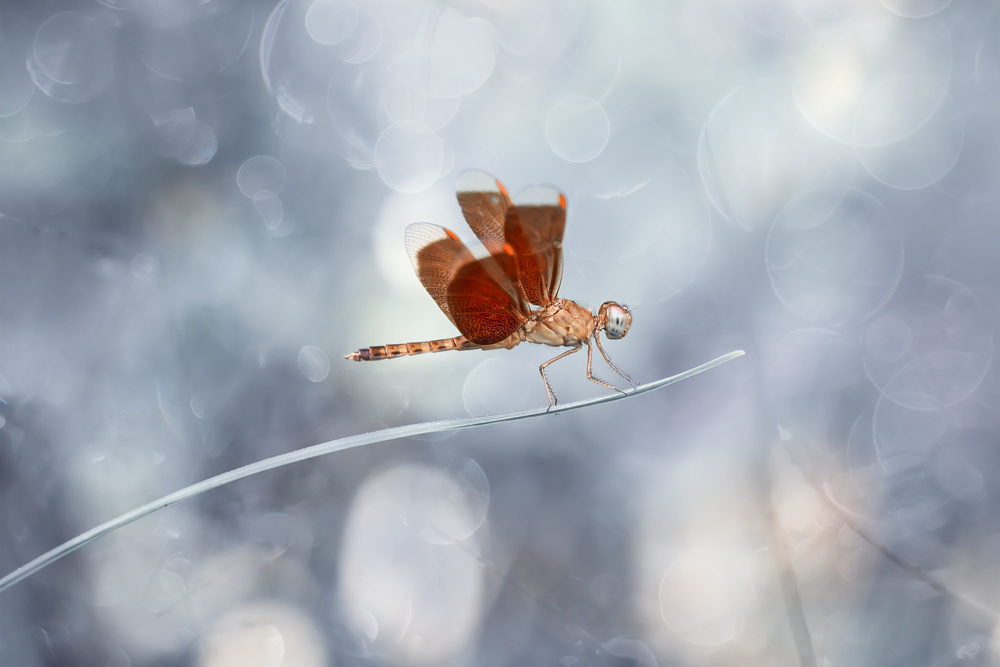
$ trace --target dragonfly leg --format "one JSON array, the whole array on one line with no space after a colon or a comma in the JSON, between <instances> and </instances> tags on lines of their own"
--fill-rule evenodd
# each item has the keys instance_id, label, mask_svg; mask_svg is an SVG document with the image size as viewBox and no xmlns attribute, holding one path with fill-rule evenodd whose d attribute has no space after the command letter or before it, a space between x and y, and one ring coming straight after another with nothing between
<instances>
[{"instance_id":1,"label":"dragonfly leg","mask_svg":"<svg viewBox=\"0 0 1000 667\"><path fill-rule=\"evenodd\" d=\"M637 385L629 375L620 370L611 360L603 348L600 342L599 336L595 335L594 340L598 348L608 365L617 373L629 382L632 387L636 389ZM590 367L589 360L588 361L588 371Z\"/></svg>"},{"instance_id":2,"label":"dragonfly leg","mask_svg":"<svg viewBox=\"0 0 1000 667\"><path fill-rule=\"evenodd\" d=\"M540 365L539 370L546 388L550 408L554 406L557 402L555 395L550 386L545 373L546 367L559 360L569 355L579 351L581 347L577 346L547 361ZM588 377L589 375L589 362L588 364Z\"/></svg>"},{"instance_id":3,"label":"dragonfly leg","mask_svg":"<svg viewBox=\"0 0 1000 667\"><path fill-rule=\"evenodd\" d=\"M591 381L618 392L624 394L625 392L610 384L592 375L592 347L587 339L588 355L586 374L587 378Z\"/></svg>"}]
</instances>

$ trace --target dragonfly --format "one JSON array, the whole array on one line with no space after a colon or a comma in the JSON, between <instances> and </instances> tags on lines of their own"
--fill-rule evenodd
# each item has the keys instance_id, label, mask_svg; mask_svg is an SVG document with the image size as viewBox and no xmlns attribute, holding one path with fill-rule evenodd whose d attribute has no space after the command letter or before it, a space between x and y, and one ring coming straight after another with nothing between
<instances>
[{"instance_id":1,"label":"dragonfly","mask_svg":"<svg viewBox=\"0 0 1000 667\"><path fill-rule=\"evenodd\" d=\"M428 223L412 223L405 230L405 246L419 280L427 292L462 335L428 341L365 347L344 356L351 361L372 361L445 351L510 349L523 342L571 348L540 365L539 369L551 408L558 402L546 375L546 369L555 362L587 347L586 379L620 393L624 391L592 375L593 344L609 366L635 389L636 383L613 363L601 345L600 333L612 340L624 338L633 322L629 307L613 301L605 301L595 313L573 301L558 297L563 267L562 241L566 222L567 200L564 194L548 187L536 188L519 196L516 206L502 182L484 173L468 172L459 177L457 199L466 221L484 248L477 257L452 230Z\"/></svg>"}]
</instances>

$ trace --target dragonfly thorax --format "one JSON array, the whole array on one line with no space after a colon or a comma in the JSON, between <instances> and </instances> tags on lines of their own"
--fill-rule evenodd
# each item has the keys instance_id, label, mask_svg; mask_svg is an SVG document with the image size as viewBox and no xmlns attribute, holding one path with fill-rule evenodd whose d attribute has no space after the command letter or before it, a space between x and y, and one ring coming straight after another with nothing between
<instances>
[{"instance_id":1,"label":"dragonfly thorax","mask_svg":"<svg viewBox=\"0 0 1000 667\"><path fill-rule=\"evenodd\" d=\"M592 337L597 326L597 319L589 310L570 300L559 298L548 305L532 312L529 318L515 335L520 341L524 341L557 347L562 346L576 347L582 345L584 341Z\"/></svg>"}]
</instances>

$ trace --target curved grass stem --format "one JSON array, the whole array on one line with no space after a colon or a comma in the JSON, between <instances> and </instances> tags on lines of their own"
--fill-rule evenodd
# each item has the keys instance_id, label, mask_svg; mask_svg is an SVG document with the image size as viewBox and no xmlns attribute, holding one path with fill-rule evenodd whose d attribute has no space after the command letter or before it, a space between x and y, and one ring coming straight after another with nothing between
<instances>
[{"instance_id":1,"label":"curved grass stem","mask_svg":"<svg viewBox=\"0 0 1000 667\"><path fill-rule=\"evenodd\" d=\"M28 562L0 579L1 592L76 550L122 527L172 505L253 475L324 455L357 447L423 434L464 429L570 411L623 399L652 391L694 376L743 355L743 350L737 350L677 375L646 384L622 393L615 393L577 402L517 412L466 418L427 422L384 429L338 439L278 455L231 470L194 484L136 508L87 531Z\"/></svg>"}]
</instances>

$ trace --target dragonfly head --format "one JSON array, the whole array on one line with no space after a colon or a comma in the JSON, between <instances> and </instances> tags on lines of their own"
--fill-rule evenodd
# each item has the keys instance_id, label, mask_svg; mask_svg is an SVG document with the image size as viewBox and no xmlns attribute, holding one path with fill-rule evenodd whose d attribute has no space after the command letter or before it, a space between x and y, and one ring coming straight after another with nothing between
<instances>
[{"instance_id":1,"label":"dragonfly head","mask_svg":"<svg viewBox=\"0 0 1000 667\"><path fill-rule=\"evenodd\" d=\"M603 329L608 339L614 340L623 338L627 333L631 325L632 317L627 307L612 301L609 301L602 304L598 312L598 319L599 329Z\"/></svg>"}]
</instances>

